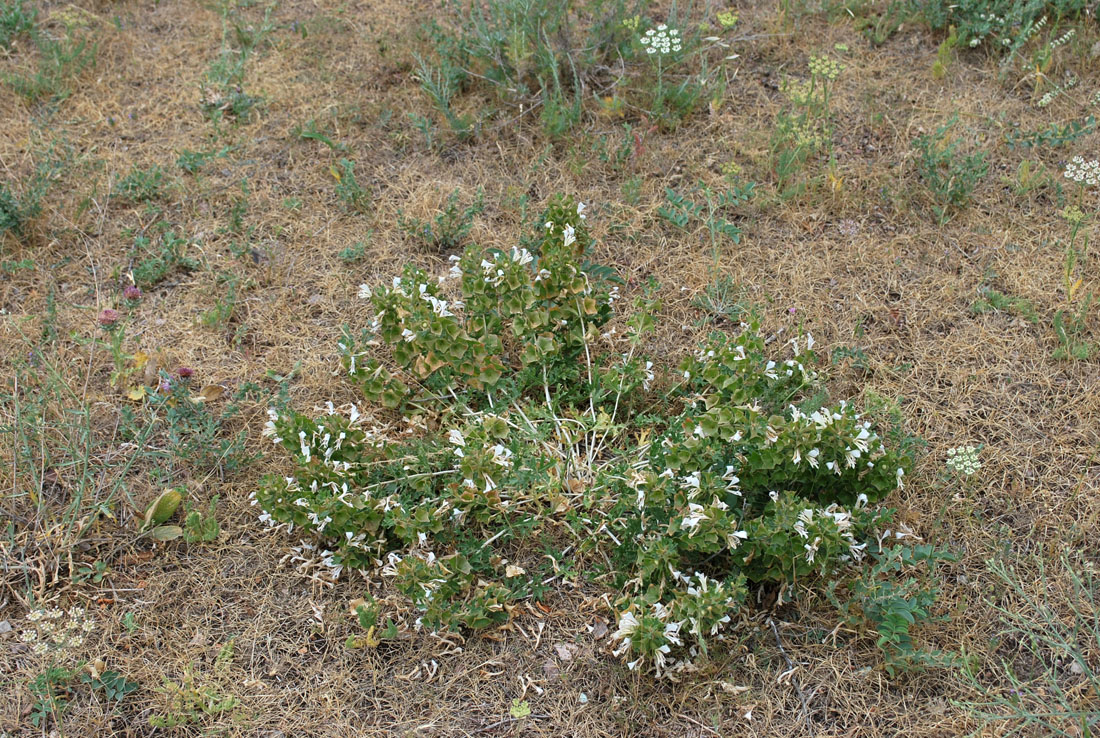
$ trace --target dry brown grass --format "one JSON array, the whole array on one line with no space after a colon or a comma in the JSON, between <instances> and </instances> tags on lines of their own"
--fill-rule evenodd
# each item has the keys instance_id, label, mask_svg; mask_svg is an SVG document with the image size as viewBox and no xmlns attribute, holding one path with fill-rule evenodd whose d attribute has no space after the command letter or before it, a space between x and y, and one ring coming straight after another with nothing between
<instances>
[{"instance_id":1,"label":"dry brown grass","mask_svg":"<svg viewBox=\"0 0 1100 738\"><path fill-rule=\"evenodd\" d=\"M1016 196L1001 181L1024 158L1043 161L1055 175L1068 153L1096 153L1096 133L1066 148L1010 151L998 139L995 120L1046 127L1053 115L1031 106L1027 89L998 83L995 63L968 54L939 82L929 73L938 39L910 28L875 50L848 25L809 15L784 32L744 44L724 105L653 137L627 175L616 174L568 140L550 144L529 120L433 155L405 119L407 110L431 114L406 65L418 21L440 12L434 3L362 0L342 5L282 0L272 16L280 24L311 21L308 37L283 31L249 63L246 87L267 99L253 121L217 136L198 108L201 77L220 49L221 22L215 10L193 2L159 4L86 0L98 48L97 61L50 117L0 84L0 162L8 177L28 176L37 137L66 141L74 159L27 242L5 241L4 260L34 259L36 269L0 275L2 361L28 352L17 330L38 331L51 293L56 299L59 356L110 441L125 399L108 383L109 361L100 351L83 386L87 355L68 336L93 337L97 311L118 302L133 232L165 219L193 238L204 268L168 279L131 310L132 347L156 353L164 367L194 366L201 382L236 386L300 368L290 390L296 408L356 399L332 374L341 326L366 323L356 284L386 280L407 261L440 266L446 257L419 248L396 228L397 210L423 218L457 188L468 202L481 187L487 204L472 237L486 246L508 247L520 231L516 197L527 193L534 208L558 191L592 204L598 261L614 265L633 288L659 277L667 316L652 348L671 355L688 347L701 329L691 301L715 277L706 235L675 232L655 215L665 187L720 179L720 164L736 160L748 180L771 183L768 146L783 76L802 69L808 53L847 43L849 68L837 86L839 191L824 190L790 202L752 204L740 247L722 249L719 268L765 308L769 327L811 328L826 355L837 345L859 345L869 358L866 372L841 365L833 373L839 395L900 397L909 432L927 440L929 453L896 501L911 528L961 555L943 580L942 609L953 617L922 634L934 646L989 657L994 621L983 560L997 553L1094 552L1100 509L1100 373L1095 362L1054 362L1050 326L968 310L982 281L1032 301L1045 317L1063 301L1057 208L1046 195ZM123 506L72 554L88 563L110 553L110 576L100 585L70 583L67 559L16 524L4 537L0 616L18 627L31 597L48 602L89 604L101 624L89 653L143 686L113 714L100 698L76 693L64 724L66 736L149 735L148 716L167 704L156 688L192 667L199 680L241 700L237 709L177 734L261 736L838 736L957 736L979 727L953 701L972 696L952 674L884 675L871 637L836 627L828 606L810 601L778 613L785 650L799 666L792 680L764 615L742 626L742 641L693 678L671 685L628 673L590 629L611 616L593 593L564 590L499 630L446 643L426 636L365 651L345 651L344 639L355 632L346 604L369 586L355 575L331 586L287 560L296 541L258 526L247 498L259 468L233 476L185 478L197 501L220 495L221 538L206 547L133 541L136 511ZM943 227L936 226L913 166L912 138L939 126L953 111L984 136L992 168L967 209ZM339 155L290 131L311 118L328 124L375 200L370 216L349 215L336 200L329 168ZM30 698L18 672L27 659L11 633L0 635L4 691L0 729L34 734L25 717ZM137 166L162 165L176 182L156 215L111 198L111 184ZM937 482L945 449L966 442L985 444L980 482L960 490ZM229 327L220 331L197 323L219 294L218 272L238 274L242 297ZM234 258L226 218L246 178L252 258ZM208 150L230 144L233 150L191 178L174 165L181 149ZM769 34L777 29L772 3L740 9L745 34ZM10 510L21 510L9 446L2 457ZM1100 88L1100 65L1075 60L1083 91ZM142 506L158 492L135 467L130 492ZM244 413L251 448L260 449L261 406ZM349 267L336 256L369 232L364 258ZM528 699L534 714L521 723L507 718L512 698ZM643 177L638 205L623 205L622 181ZM26 44L0 63L9 69L30 63ZM219 670L215 656L232 641L235 658ZM72 5L45 2L40 14L56 17ZM599 118L585 128L614 132L617 123ZM1100 290L1093 264L1081 291ZM120 619L133 612L139 627L129 634Z\"/></svg>"}]
</instances>

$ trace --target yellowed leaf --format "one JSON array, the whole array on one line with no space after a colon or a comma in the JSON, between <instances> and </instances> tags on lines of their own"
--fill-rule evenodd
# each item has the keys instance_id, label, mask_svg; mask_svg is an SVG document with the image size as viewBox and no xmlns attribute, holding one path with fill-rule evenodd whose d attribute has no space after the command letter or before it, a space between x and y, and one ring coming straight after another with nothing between
<instances>
[{"instance_id":1,"label":"yellowed leaf","mask_svg":"<svg viewBox=\"0 0 1100 738\"><path fill-rule=\"evenodd\" d=\"M137 402L143 400L146 395L146 387L143 385L137 385L127 389L126 396L131 400Z\"/></svg>"},{"instance_id":2,"label":"yellowed leaf","mask_svg":"<svg viewBox=\"0 0 1100 738\"><path fill-rule=\"evenodd\" d=\"M224 394L225 388L219 385L211 384L203 387L200 392L190 398L194 402L210 402L218 399Z\"/></svg>"}]
</instances>

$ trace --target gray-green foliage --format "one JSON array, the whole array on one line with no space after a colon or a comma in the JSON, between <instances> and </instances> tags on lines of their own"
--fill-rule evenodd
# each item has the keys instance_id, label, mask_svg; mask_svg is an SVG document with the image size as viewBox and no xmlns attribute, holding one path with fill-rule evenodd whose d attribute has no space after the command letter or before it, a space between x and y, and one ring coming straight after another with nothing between
<instances>
[{"instance_id":1,"label":"gray-green foliage","mask_svg":"<svg viewBox=\"0 0 1100 738\"><path fill-rule=\"evenodd\" d=\"M945 30L952 26L956 28L960 45L973 47L986 43L997 50L1012 50L1021 39L1026 41L1042 18L1060 19L1079 16L1088 6L1088 0L896 0L891 4L898 8L894 13L922 20L934 29Z\"/></svg>"},{"instance_id":2,"label":"gray-green foliage","mask_svg":"<svg viewBox=\"0 0 1100 738\"><path fill-rule=\"evenodd\" d=\"M989 602L999 616L1002 628L992 643L1010 649L1000 652L999 662L988 665L991 671L965 670L963 675L981 695L981 699L963 704L987 724L997 724L997 735L1036 735L1081 738L1096 735L1100 725L1100 677L1094 657L1100 647L1100 583L1093 562L1065 557L1060 562L1065 574L1056 578L1049 575L1049 564L1037 557L1021 563L1035 568L1033 574L1023 575L1018 565L997 558L987 562L996 594ZM1008 685L1001 690L990 686L991 677ZM1067 586L1060 590L1048 589L1055 581ZM1031 582L1039 583L1038 591Z\"/></svg>"},{"instance_id":3,"label":"gray-green foliage","mask_svg":"<svg viewBox=\"0 0 1100 738\"><path fill-rule=\"evenodd\" d=\"M417 79L453 132L463 138L472 132L477 122L470 114L455 114L452 104L457 93L474 78L489 83L496 98L504 104L537 109L546 133L556 137L580 122L584 85L600 65L605 65L620 55L628 56L632 33L621 21L644 4L625 0L491 0L487 3L452 0L450 6L453 29L432 22L426 30L433 52L431 59L418 58Z\"/></svg>"}]
</instances>

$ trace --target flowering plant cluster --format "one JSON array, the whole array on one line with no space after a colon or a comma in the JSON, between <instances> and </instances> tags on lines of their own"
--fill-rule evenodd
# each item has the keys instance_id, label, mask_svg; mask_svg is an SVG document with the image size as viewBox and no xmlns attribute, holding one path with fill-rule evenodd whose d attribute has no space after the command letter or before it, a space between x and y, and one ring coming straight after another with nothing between
<instances>
[{"instance_id":1,"label":"flowering plant cluster","mask_svg":"<svg viewBox=\"0 0 1100 738\"><path fill-rule=\"evenodd\" d=\"M613 323L617 287L609 271L584 261L590 241L582 206L561 198L549 207L533 235L508 252L466 248L449 273L435 278L411 266L387 288L362 287L375 312L364 340L343 340L344 374L362 387L369 400L404 412L407 430L395 433L359 406L327 407L320 417L272 411L266 433L292 457L290 474L268 476L253 495L264 522L321 538L322 544L303 543L335 577L350 569L374 573L392 581L419 613L411 627L435 630L484 627L507 620L518 602L542 596L555 580L574 584L582 577L608 588L617 615L616 650L634 668L681 670L726 635L751 589L768 585L790 600L808 584L842 577L881 550L875 533L892 515L875 504L901 485L910 459L885 445L875 427L850 404L822 405L811 335L789 342L782 355L770 359L758 324L743 324L736 335L717 334L673 371L642 354L656 304L640 298L633 313ZM385 358L368 349L385 344L390 352Z\"/></svg>"}]
</instances>

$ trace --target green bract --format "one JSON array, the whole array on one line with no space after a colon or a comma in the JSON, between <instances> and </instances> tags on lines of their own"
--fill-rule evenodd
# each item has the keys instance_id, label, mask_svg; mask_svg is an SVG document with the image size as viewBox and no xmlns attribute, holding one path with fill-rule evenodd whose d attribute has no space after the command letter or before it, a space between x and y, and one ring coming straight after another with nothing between
<instances>
[{"instance_id":1,"label":"green bract","mask_svg":"<svg viewBox=\"0 0 1100 738\"><path fill-rule=\"evenodd\" d=\"M563 198L550 205L533 236L507 253L469 247L441 280L411 266L387 288L360 288L376 313L364 340L343 339L344 371L369 399L415 418L416 433L384 433L355 406L311 416L273 412L266 432L289 454L295 467L289 476L269 476L255 494L265 521L311 531L325 541L322 560L337 576L345 567L382 573L419 609L418 628L483 627L506 620L517 601L541 597L554 582L577 583L580 578L608 591L618 614L617 653L662 672L679 667L722 637L751 587L769 583L789 600L800 585L840 574L882 550L874 533L890 516L874 504L898 487L910 460L885 447L874 427L849 404L820 407L812 337L792 341L769 359L758 324L743 325L738 335L716 335L671 373L643 355L644 333L653 326L654 303L640 299L622 334L610 325L618 289L608 270L584 262L590 241L580 205ZM367 345L390 347L384 359Z\"/></svg>"}]
</instances>

